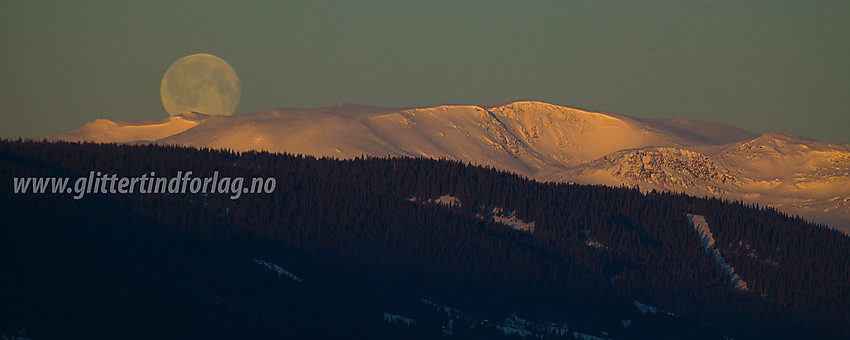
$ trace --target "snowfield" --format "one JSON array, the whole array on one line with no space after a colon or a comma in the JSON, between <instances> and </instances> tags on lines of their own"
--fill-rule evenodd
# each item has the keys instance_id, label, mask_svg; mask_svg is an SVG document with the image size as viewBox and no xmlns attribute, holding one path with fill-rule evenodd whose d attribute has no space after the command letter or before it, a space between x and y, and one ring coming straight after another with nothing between
<instances>
[{"instance_id":1,"label":"snowfield","mask_svg":"<svg viewBox=\"0 0 850 340\"><path fill-rule=\"evenodd\" d=\"M365 155L375 156L445 158L514 172L538 180L593 184L638 186L643 190L676 191L698 196L714 196L769 206L850 232L850 145L813 140L782 132L773 132L759 135L730 126L707 121L674 119L650 119L587 111L535 101L517 101L486 105L443 105L421 108L388 108L340 103L330 107L311 109L284 108L233 116L213 116L190 112L160 120L133 122L99 119L69 133L47 136L47 140L168 144L242 151L259 150L345 159Z\"/></svg>"}]
</instances>

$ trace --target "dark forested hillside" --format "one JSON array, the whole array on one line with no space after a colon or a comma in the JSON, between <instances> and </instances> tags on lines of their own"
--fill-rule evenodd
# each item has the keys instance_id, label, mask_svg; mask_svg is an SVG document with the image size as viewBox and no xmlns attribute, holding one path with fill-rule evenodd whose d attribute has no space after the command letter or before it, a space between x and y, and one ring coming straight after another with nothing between
<instances>
[{"instance_id":1,"label":"dark forested hillside","mask_svg":"<svg viewBox=\"0 0 850 340\"><path fill-rule=\"evenodd\" d=\"M0 336L42 339L93 338L440 338L484 338L538 336L561 338L589 335L605 338L850 338L850 238L840 233L773 210L717 200L665 193L642 194L638 189L534 182L509 173L454 162L419 159L374 159L336 160L255 152L243 153L175 147L0 141L0 211ZM88 194L76 200L73 194L14 194L13 178L70 177L69 187L91 171L131 178L150 173L168 177L189 170L201 177L214 175L250 178L275 178L273 193L246 193L234 200L227 194ZM719 253L746 283L748 290L738 290L688 222L688 212L705 216Z\"/></svg>"}]
</instances>

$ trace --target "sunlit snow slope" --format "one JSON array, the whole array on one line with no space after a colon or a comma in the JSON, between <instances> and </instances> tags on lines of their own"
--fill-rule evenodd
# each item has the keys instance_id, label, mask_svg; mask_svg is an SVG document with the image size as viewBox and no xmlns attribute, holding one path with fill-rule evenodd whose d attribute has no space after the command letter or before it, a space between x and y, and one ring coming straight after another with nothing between
<instances>
[{"instance_id":1,"label":"sunlit snow slope","mask_svg":"<svg viewBox=\"0 0 850 340\"><path fill-rule=\"evenodd\" d=\"M761 136L730 126L713 122L676 119L648 119L588 111L533 101L519 101L484 105L444 105L422 108L402 109L343 104L317 109L277 109L235 116L210 116L197 113L188 113L156 121L127 122L98 119L71 133L47 136L52 140L134 143L145 142L238 150L260 150L342 158L364 155L448 158L511 171L540 180L613 185L636 185L645 190L670 190L701 196L710 195L773 206L781 210L850 231L850 145L818 141L780 132L772 132Z\"/></svg>"}]
</instances>

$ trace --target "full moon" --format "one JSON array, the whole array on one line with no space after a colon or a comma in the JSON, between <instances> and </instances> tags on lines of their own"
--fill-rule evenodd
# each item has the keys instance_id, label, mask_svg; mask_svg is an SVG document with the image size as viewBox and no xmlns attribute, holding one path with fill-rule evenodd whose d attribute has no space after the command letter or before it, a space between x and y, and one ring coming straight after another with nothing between
<instances>
[{"instance_id":1,"label":"full moon","mask_svg":"<svg viewBox=\"0 0 850 340\"><path fill-rule=\"evenodd\" d=\"M177 59L167 70L162 80L161 87L161 100L166 111L172 116L180 114L186 111L193 111L211 115L232 115L240 101L241 95L241 85L235 70L227 62L220 58L209 54L194 54Z\"/></svg>"}]
</instances>

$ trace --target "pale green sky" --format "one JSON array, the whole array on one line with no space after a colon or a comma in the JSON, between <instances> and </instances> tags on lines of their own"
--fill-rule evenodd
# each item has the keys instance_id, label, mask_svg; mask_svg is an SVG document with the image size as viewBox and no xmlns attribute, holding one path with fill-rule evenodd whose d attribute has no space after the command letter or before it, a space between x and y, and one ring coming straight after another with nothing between
<instances>
[{"instance_id":1,"label":"pale green sky","mask_svg":"<svg viewBox=\"0 0 850 340\"><path fill-rule=\"evenodd\" d=\"M850 1L360 1L235 2L231 1L3 1L0 5L0 138L33 137L69 131L97 118L140 120L168 117L159 99L160 79L173 60L194 53L211 53L228 61L237 71L242 83L242 101L236 113L247 113L280 107L321 107L341 102L400 107L531 99L569 106L646 117L675 117L714 120L758 132L781 130L818 139L850 142Z\"/></svg>"}]
</instances>

